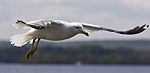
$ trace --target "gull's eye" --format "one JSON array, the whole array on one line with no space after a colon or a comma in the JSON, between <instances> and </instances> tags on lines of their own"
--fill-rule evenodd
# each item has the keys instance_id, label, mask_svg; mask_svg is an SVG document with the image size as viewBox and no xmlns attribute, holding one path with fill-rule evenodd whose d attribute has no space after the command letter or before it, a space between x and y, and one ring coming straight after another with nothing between
<instances>
[{"instance_id":1,"label":"gull's eye","mask_svg":"<svg viewBox=\"0 0 150 73\"><path fill-rule=\"evenodd\" d=\"M81 28L77 26L74 28L78 29Z\"/></svg>"}]
</instances>

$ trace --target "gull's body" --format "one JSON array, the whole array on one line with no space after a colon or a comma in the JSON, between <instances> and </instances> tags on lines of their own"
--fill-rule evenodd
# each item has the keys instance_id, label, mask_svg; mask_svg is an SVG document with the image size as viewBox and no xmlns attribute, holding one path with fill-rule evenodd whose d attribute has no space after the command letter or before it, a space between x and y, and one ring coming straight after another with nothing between
<instances>
[{"instance_id":1,"label":"gull's body","mask_svg":"<svg viewBox=\"0 0 150 73\"><path fill-rule=\"evenodd\" d=\"M75 22L67 22L59 20L39 20L27 22L24 22L20 20L18 20L14 26L14 27L19 28L29 28L31 29L27 32L22 34L16 35L15 34L12 38L11 36L11 44L15 44L13 45L16 46L20 47L28 43L29 42L31 42L32 46L32 47L29 52L28 52L26 57L27 59L31 58L33 54L37 47L40 40L40 39L44 39L49 40L56 41L68 39L78 34L86 34L84 35L89 36L89 34L87 33L91 32L101 30L117 33L121 34L125 34L129 35L136 34L143 32L148 26L149 28L149 25L146 25L146 24L140 27L138 26L130 30L126 31L120 31L106 28L95 25L85 23Z\"/></svg>"},{"instance_id":2,"label":"gull's body","mask_svg":"<svg viewBox=\"0 0 150 73\"><path fill-rule=\"evenodd\" d=\"M35 37L33 38L38 38L50 40L56 41L61 40L67 39L72 37L76 35L77 33L78 32L74 32L70 31L70 28L69 27L73 24L66 23L68 22L56 21L60 23L58 24L54 24L56 23L52 24L46 24L50 26L50 27L43 29L37 30L39 29L32 29L27 33L30 35Z\"/></svg>"}]
</instances>

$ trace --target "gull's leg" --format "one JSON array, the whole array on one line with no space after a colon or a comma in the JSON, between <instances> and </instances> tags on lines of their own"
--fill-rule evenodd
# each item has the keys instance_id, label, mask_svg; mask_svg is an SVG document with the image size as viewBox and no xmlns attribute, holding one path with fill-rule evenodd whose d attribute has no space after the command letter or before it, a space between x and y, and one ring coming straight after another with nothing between
<instances>
[{"instance_id":1,"label":"gull's leg","mask_svg":"<svg viewBox=\"0 0 150 73\"><path fill-rule=\"evenodd\" d=\"M28 60L32 57L34 53L37 49L38 44L40 40L41 39L37 39L37 43L36 41L35 43L36 39L33 39L32 48L27 52L26 59Z\"/></svg>"},{"instance_id":2,"label":"gull's leg","mask_svg":"<svg viewBox=\"0 0 150 73\"><path fill-rule=\"evenodd\" d=\"M40 39L37 39L36 43L32 49L31 50L30 55L30 59L32 57L34 53L37 49Z\"/></svg>"},{"instance_id":3,"label":"gull's leg","mask_svg":"<svg viewBox=\"0 0 150 73\"><path fill-rule=\"evenodd\" d=\"M33 52L35 41L37 39L33 39L31 50L30 48L29 50L26 54L26 56L25 56L28 61L32 56L33 54L31 56L32 51Z\"/></svg>"},{"instance_id":4,"label":"gull's leg","mask_svg":"<svg viewBox=\"0 0 150 73\"><path fill-rule=\"evenodd\" d=\"M36 44L35 49L37 49L40 39L37 39L37 40Z\"/></svg>"}]
</instances>

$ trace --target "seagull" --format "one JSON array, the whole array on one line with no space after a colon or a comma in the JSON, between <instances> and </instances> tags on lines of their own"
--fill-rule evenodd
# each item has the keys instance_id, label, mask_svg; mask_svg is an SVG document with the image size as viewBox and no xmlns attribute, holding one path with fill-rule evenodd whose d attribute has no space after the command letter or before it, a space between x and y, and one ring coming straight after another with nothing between
<instances>
[{"instance_id":1,"label":"seagull","mask_svg":"<svg viewBox=\"0 0 150 73\"><path fill-rule=\"evenodd\" d=\"M60 20L47 20L44 19L40 20L36 20L27 22L20 20L16 20L18 21L14 24L12 25L16 28L19 28L30 29L29 31L24 33L15 35L11 37L10 41L14 46L21 47L26 44L30 42L31 45L32 43L31 49L29 49L26 55L26 59L28 60L32 57L34 53L37 49L40 39L44 39L54 41L58 41L68 39L78 34L83 34L87 36L89 36L89 33L92 32L101 30L111 32L117 33L119 34L132 35L140 33L147 29L150 26L146 24L145 24L141 26L138 26L132 29L125 31L121 31L107 28L101 27L97 25L90 24L78 22L68 22Z\"/></svg>"}]
</instances>

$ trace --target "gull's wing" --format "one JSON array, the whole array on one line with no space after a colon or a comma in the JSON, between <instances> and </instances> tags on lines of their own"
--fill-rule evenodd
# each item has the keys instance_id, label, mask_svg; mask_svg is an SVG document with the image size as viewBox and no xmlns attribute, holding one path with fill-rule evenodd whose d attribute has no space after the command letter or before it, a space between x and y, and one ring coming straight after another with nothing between
<instances>
[{"instance_id":1,"label":"gull's wing","mask_svg":"<svg viewBox=\"0 0 150 73\"><path fill-rule=\"evenodd\" d=\"M148 28L150 26L145 24L144 25L135 27L135 28L125 31L121 31L107 28L101 27L96 25L88 24L83 24L85 23L82 24L84 29L87 30L93 31L102 30L116 33L130 35L137 34L142 32Z\"/></svg>"},{"instance_id":2,"label":"gull's wing","mask_svg":"<svg viewBox=\"0 0 150 73\"><path fill-rule=\"evenodd\" d=\"M51 20L38 20L27 22L25 22L21 20L17 20L16 24L14 25L16 28L21 27L25 28L28 27L36 29L43 29L51 27L53 25L61 25L62 24L61 21Z\"/></svg>"},{"instance_id":3,"label":"gull's wing","mask_svg":"<svg viewBox=\"0 0 150 73\"><path fill-rule=\"evenodd\" d=\"M92 32L97 31L102 29L100 29L101 27L96 25L84 23L81 23L83 27L84 30L88 32Z\"/></svg>"}]
</instances>

